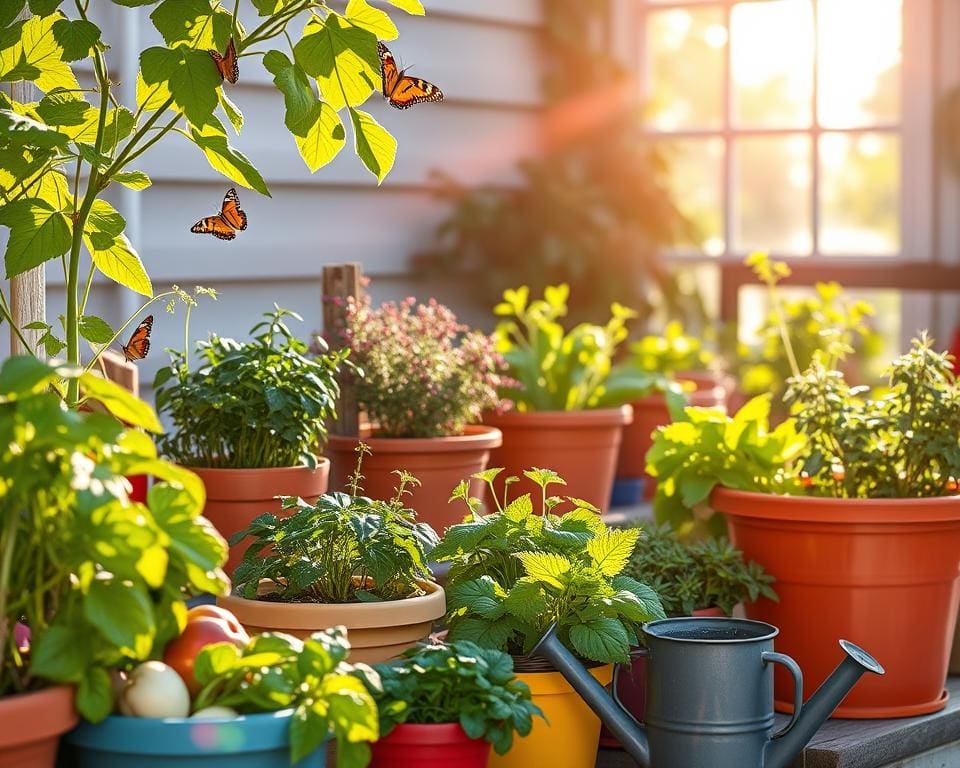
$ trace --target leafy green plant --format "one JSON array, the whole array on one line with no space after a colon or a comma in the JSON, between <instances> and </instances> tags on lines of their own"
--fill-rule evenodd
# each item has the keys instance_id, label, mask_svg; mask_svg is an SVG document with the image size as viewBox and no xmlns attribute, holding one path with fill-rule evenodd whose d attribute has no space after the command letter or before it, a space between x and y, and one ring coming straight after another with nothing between
<instances>
[{"instance_id":1,"label":"leafy green plant","mask_svg":"<svg viewBox=\"0 0 960 768\"><path fill-rule=\"evenodd\" d=\"M657 592L667 616L690 616L696 609L719 608L729 617L737 604L756 601L760 596L777 601L777 596L770 584L775 580L756 562L745 562L742 553L736 549L724 538L710 538L687 543L681 540L677 533L667 526L644 524L638 544L625 570L628 575L646 584Z\"/></svg>"},{"instance_id":2,"label":"leafy green plant","mask_svg":"<svg viewBox=\"0 0 960 768\"><path fill-rule=\"evenodd\" d=\"M360 495L362 456L370 450L364 443L358 447L358 465L351 479L349 492L325 493L314 505L294 497L281 497L282 507L290 516L262 515L231 539L231 545L254 537L234 575L235 592L246 598L256 598L261 579L273 581L274 589L266 598L288 602L336 603L403 599L423 593L421 582L431 576L425 558L437 541L437 535L427 523L416 523L416 513L403 505L403 497L417 480L401 470L395 496L388 501L376 500Z\"/></svg>"},{"instance_id":3,"label":"leafy green plant","mask_svg":"<svg viewBox=\"0 0 960 768\"><path fill-rule=\"evenodd\" d=\"M124 232L126 221L105 197L119 185L139 192L152 182L134 163L156 144L176 134L197 147L212 168L236 184L269 196L267 184L249 159L231 145L223 119L239 134L244 120L209 51L224 52L232 39L243 71L248 57L259 56L273 77L272 85L284 96L284 123L311 173L330 162L347 143L342 113L348 113L357 156L380 183L394 164L396 140L361 106L377 89L381 77L377 40L397 38L397 28L387 13L363 0L350 0L341 12L321 0L253 0L246 25L239 19L239 0L229 10L218 0L113 0L115 6L155 6L149 17L164 43L140 51L134 104L122 105L107 57L111 49L99 27L88 17L89 0L74 0L76 18L68 18L59 8L63 0L29 0L30 18L18 19L26 0L6 0L0 10L0 82L30 82L42 95L38 102L20 102L0 94L0 224L10 229L5 254L5 277L14 277L55 258L62 263L66 287L65 340L61 341L37 318L48 344L63 344L70 364L81 365L81 337L97 346L87 368L149 304L159 300L141 259ZM145 302L115 333L106 322L86 313L90 287L97 272L146 298ZM391 5L413 14L425 13L420 0L390 0ZM93 88L81 87L73 68L88 67L93 74ZM80 400L77 379L69 381L67 399L72 408ZM13 322L5 297L0 299L0 317ZM277 43L289 48L289 54L270 46Z\"/></svg>"},{"instance_id":4,"label":"leafy green plant","mask_svg":"<svg viewBox=\"0 0 960 768\"><path fill-rule=\"evenodd\" d=\"M554 623L560 640L584 658L599 662L627 661L630 646L637 643L641 624L664 615L655 591L623 573L639 537L639 530L611 529L603 523L596 508L579 499L547 495L547 487L564 481L548 469L525 470L524 475L541 487L540 514L535 514L530 493L511 500L496 500L497 513L480 516L481 500L469 496L469 484L462 481L451 498L466 502L473 520L449 528L431 556L435 561L451 563L447 584L447 619L451 641L466 640L517 655L527 655ZM502 469L491 469L474 476L487 482L495 499L493 482ZM573 506L563 514L554 513L561 503ZM515 479L507 478L506 489Z\"/></svg>"},{"instance_id":5,"label":"leafy green plant","mask_svg":"<svg viewBox=\"0 0 960 768\"><path fill-rule=\"evenodd\" d=\"M228 584L220 566L226 558L226 543L200 515L205 497L202 482L188 471L157 458L152 439L140 429L156 433L162 429L152 409L116 385L74 367L49 365L28 356L8 358L0 368L0 655L0 696L22 692L53 682L76 685L76 707L86 719L97 722L109 714L113 704L110 670L128 668L161 652L167 641L179 634L185 621L184 598L203 592L224 594ZM145 504L129 500L126 475L147 474L157 477ZM73 380L78 384L82 402L107 411L68 411L58 388ZM14 628L19 621L31 631L29 650L20 649Z\"/></svg>"},{"instance_id":6,"label":"leafy green plant","mask_svg":"<svg viewBox=\"0 0 960 768\"><path fill-rule=\"evenodd\" d=\"M514 732L526 737L532 728L534 716L542 716L539 708L532 703L528 686L515 678L511 656L496 650L483 648L471 642L462 641L409 649L399 661L375 665L373 677L367 668L359 667L355 673L362 680L377 703L381 738L388 736L397 725L459 723L469 738L487 740L501 756L512 746Z\"/></svg>"},{"instance_id":7,"label":"leafy green plant","mask_svg":"<svg viewBox=\"0 0 960 768\"><path fill-rule=\"evenodd\" d=\"M687 371L707 371L714 359L713 353L707 349L699 338L685 334L682 324L676 320L667 324L662 335L648 335L629 345L629 363L643 371L671 376Z\"/></svg>"},{"instance_id":8,"label":"leafy green plant","mask_svg":"<svg viewBox=\"0 0 960 768\"><path fill-rule=\"evenodd\" d=\"M519 411L569 411L620 405L650 392L660 380L655 375L631 369L621 369L616 377L611 377L614 355L629 333L625 324L637 314L615 302L611 307L612 317L605 326L581 323L567 333L559 321L567 315L568 285L546 287L543 299L530 301L528 286L503 291L503 301L494 308L494 314L502 318L495 331L497 350L505 357L513 384L501 388L501 396L512 401Z\"/></svg>"},{"instance_id":9,"label":"leafy green plant","mask_svg":"<svg viewBox=\"0 0 960 768\"><path fill-rule=\"evenodd\" d=\"M195 660L194 671L201 688L194 702L195 711L211 706L229 707L244 715L294 709L290 728L291 762L296 763L321 747L329 739L335 739L338 768L364 768L370 761L369 742L376 741L379 735L376 705L362 682L355 675L355 668L346 662L350 648L344 627L337 627L313 634L304 640L280 633L265 633L253 636L243 649L229 643L218 643L204 647Z\"/></svg>"},{"instance_id":10,"label":"leafy green plant","mask_svg":"<svg viewBox=\"0 0 960 768\"><path fill-rule=\"evenodd\" d=\"M158 370L154 383L158 410L173 424L173 430L159 439L162 452L182 465L221 468L316 466L315 450L326 440L326 423L334 414L339 391L337 373L346 353L309 354L309 345L292 335L285 318L302 319L293 312L277 308L251 329L253 340L241 342L214 334L196 345L202 364L192 371L187 352L171 351L171 365Z\"/></svg>"}]
</instances>

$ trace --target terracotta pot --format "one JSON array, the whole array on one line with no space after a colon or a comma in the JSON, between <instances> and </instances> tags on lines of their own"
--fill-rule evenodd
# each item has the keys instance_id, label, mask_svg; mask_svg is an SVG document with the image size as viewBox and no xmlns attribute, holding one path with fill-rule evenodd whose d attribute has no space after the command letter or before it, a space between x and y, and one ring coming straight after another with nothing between
<instances>
[{"instance_id":1,"label":"terracotta pot","mask_svg":"<svg viewBox=\"0 0 960 768\"><path fill-rule=\"evenodd\" d=\"M960 674L960 630L960 615L958 615L958 619L956 624L948 671L949 675L955 675Z\"/></svg>"},{"instance_id":2,"label":"terracotta pot","mask_svg":"<svg viewBox=\"0 0 960 768\"><path fill-rule=\"evenodd\" d=\"M535 467L553 469L566 480L567 486L550 486L548 493L567 495L585 500L606 511L609 506L617 455L623 427L631 423L633 413L629 405L616 408L575 411L509 412L502 414L486 414L484 422L499 428L503 434L503 445L491 452L490 466L506 468L501 478L513 475L522 479L510 487L510 498L529 492L538 499L541 491L535 484L523 477L523 471ZM503 480L497 484L498 496L503 496Z\"/></svg>"},{"instance_id":3,"label":"terracotta pot","mask_svg":"<svg viewBox=\"0 0 960 768\"><path fill-rule=\"evenodd\" d=\"M459 482L486 468L491 450L502 445L502 435L498 429L481 425L467 426L463 435L432 438L390 438L376 437L369 428L361 431L362 438L330 436L328 446L331 463L331 489L344 490L356 465L355 449L360 439L371 448L373 454L364 458L362 468L364 493L374 499L388 499L394 496L397 479L394 470L405 469L417 477L421 483L404 502L417 511L419 521L429 523L440 534L449 526L463 521L466 509L462 503L448 504L451 493ZM471 490L477 497L483 492L483 483L474 479Z\"/></svg>"},{"instance_id":4,"label":"terracotta pot","mask_svg":"<svg viewBox=\"0 0 960 768\"><path fill-rule=\"evenodd\" d=\"M298 496L312 502L327 491L330 462L325 458L319 458L315 470L305 466L282 468L219 469L196 467L187 467L203 480L207 494L204 515L228 541L233 534L246 528L253 519L264 513L283 514L277 496ZM225 570L231 577L247 546L246 541L230 547L229 557Z\"/></svg>"},{"instance_id":5,"label":"terracotta pot","mask_svg":"<svg viewBox=\"0 0 960 768\"><path fill-rule=\"evenodd\" d=\"M421 585L428 594L403 600L363 603L329 604L311 603L289 603L247 599L232 595L217 598L217 604L231 610L250 634L266 631L287 633L302 638L314 632L340 625L347 627L351 648L350 661L372 664L390 660L429 636L434 622L444 616L446 607L443 588L432 582L422 582ZM269 593L271 587L268 581L261 584L261 594Z\"/></svg>"},{"instance_id":6,"label":"terracotta pot","mask_svg":"<svg viewBox=\"0 0 960 768\"><path fill-rule=\"evenodd\" d=\"M0 768L54 768L60 736L76 725L78 716L74 708L74 688L66 686L56 686L36 692L0 697Z\"/></svg>"},{"instance_id":7,"label":"terracotta pot","mask_svg":"<svg viewBox=\"0 0 960 768\"><path fill-rule=\"evenodd\" d=\"M482 740L470 739L458 723L443 724L400 724L386 737L371 745L372 757L370 768L455 768L486 768L491 749L490 744Z\"/></svg>"},{"instance_id":8,"label":"terracotta pot","mask_svg":"<svg viewBox=\"0 0 960 768\"><path fill-rule=\"evenodd\" d=\"M834 714L843 718L881 718L913 716L937 711L946 705L945 681L960 596L960 497L858 500L776 496L717 488L712 497L713 507L726 514L732 545L743 551L745 561L755 560L775 577L779 603L762 598L746 608L747 616L779 626L778 651L793 657L802 667L808 697L837 665L837 640L846 639L862 646L885 666L886 676L861 679ZM791 682L778 671L774 682L777 710L791 712L792 691Z\"/></svg>"},{"instance_id":9,"label":"terracotta pot","mask_svg":"<svg viewBox=\"0 0 960 768\"><path fill-rule=\"evenodd\" d=\"M646 473L646 456L653 443L652 434L659 427L671 423L665 393L656 393L632 402L634 414L633 422L624 428L616 471L616 478L645 478L644 497L648 499L653 497L656 487L656 479ZM680 383L693 383L697 389L687 393L689 405L700 407L726 407L727 391L713 374L701 372L679 373L676 378Z\"/></svg>"}]
</instances>

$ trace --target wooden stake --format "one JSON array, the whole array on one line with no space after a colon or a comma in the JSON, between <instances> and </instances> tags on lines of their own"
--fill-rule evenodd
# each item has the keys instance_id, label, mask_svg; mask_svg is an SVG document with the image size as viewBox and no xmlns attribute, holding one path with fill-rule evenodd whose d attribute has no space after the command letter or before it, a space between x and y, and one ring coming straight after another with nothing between
<instances>
[{"instance_id":1,"label":"wooden stake","mask_svg":"<svg viewBox=\"0 0 960 768\"><path fill-rule=\"evenodd\" d=\"M322 300L325 337L332 349L342 348L341 335L346 323L346 307L348 298L359 298L362 294L362 269L360 263L352 263L323 266L323 293ZM340 374L341 395L338 404L336 420L331 424L330 433L340 436L357 436L359 432L359 412L355 388L350 376Z\"/></svg>"}]
</instances>

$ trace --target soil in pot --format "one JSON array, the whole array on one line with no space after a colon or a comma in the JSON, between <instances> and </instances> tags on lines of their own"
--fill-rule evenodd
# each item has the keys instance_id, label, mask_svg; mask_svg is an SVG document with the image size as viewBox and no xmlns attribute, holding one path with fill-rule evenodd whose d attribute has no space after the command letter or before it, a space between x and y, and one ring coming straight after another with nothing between
<instances>
[{"instance_id":1,"label":"soil in pot","mask_svg":"<svg viewBox=\"0 0 960 768\"><path fill-rule=\"evenodd\" d=\"M57 686L34 692L0 697L0 768L54 768L60 737L77 723L78 716L74 708L74 688L65 686Z\"/></svg>"},{"instance_id":2,"label":"soil in pot","mask_svg":"<svg viewBox=\"0 0 960 768\"><path fill-rule=\"evenodd\" d=\"M469 738L458 723L444 724L403 724L398 726L386 737L372 745L372 761L369 768L460 768L487 768L491 747L486 741Z\"/></svg>"},{"instance_id":3,"label":"soil in pot","mask_svg":"<svg viewBox=\"0 0 960 768\"><path fill-rule=\"evenodd\" d=\"M393 470L406 469L421 482L403 499L406 505L417 511L419 521L429 523L440 535L449 526L461 522L464 516L462 505L449 503L450 494L459 482L486 468L492 451L502 444L502 435L498 429L481 425L466 426L463 435L432 438L379 438L369 427L363 430L360 438L330 435L327 449L332 463L330 487L334 490L345 490L356 465L356 446L361 439L371 448L372 454L364 458L362 465L364 494L374 499L389 499L394 496L397 478ZM483 490L482 481L472 480L471 495L480 496Z\"/></svg>"}]
</instances>

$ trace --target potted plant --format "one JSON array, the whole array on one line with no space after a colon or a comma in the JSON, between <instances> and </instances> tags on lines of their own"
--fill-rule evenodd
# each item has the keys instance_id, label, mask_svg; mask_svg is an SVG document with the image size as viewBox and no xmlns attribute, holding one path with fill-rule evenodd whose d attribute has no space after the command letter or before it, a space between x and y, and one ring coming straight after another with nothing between
<instances>
[{"instance_id":1,"label":"potted plant","mask_svg":"<svg viewBox=\"0 0 960 768\"><path fill-rule=\"evenodd\" d=\"M467 640L514 655L518 677L530 687L534 703L544 712L545 722L536 722L529 736L519 739L507 755L491 757L491 766L562 765L566 768L593 768L601 723L580 697L548 663L526 656L552 625L559 638L591 668L591 672L603 685L612 681L612 664L629 661L630 646L636 644L642 623L665 616L655 591L623 574L640 534L636 529L611 529L602 522L595 507L582 500L548 495L549 486L563 482L552 470L532 469L524 474L538 489L536 511L530 493L497 501L496 513L480 516L481 500L470 496L468 483L463 480L452 496L466 503L473 519L448 529L432 556L437 562L449 562L447 621L450 641ZM492 488L500 469L483 472L479 477ZM559 515L561 505L570 509Z\"/></svg>"},{"instance_id":2,"label":"potted plant","mask_svg":"<svg viewBox=\"0 0 960 768\"><path fill-rule=\"evenodd\" d=\"M415 474L420 483L410 489L409 504L418 510L421 518L440 531L460 520L447 505L449 490L462 478L484 470L492 450L502 443L500 430L477 423L485 410L499 407L498 387L506 381L501 374L505 364L494 349L493 339L458 322L452 311L434 300L419 305L413 297L372 307L368 297L348 302L344 338L352 361L362 372L355 382L356 399L372 424L358 437L330 436L329 446L333 489L343 489L349 482L356 447L360 439L373 450L365 465L365 492L374 499L388 499L394 494L394 469L403 468Z\"/></svg>"},{"instance_id":3,"label":"potted plant","mask_svg":"<svg viewBox=\"0 0 960 768\"><path fill-rule=\"evenodd\" d=\"M529 688L515 678L512 660L507 654L466 641L409 649L400 660L375 666L373 676L368 668L355 671L376 701L380 720L380 739L372 745L372 768L421 768L425 766L456 766L460 768L487 768L491 745L499 755L507 754L512 744L514 732L526 736L540 710L531 702Z\"/></svg>"},{"instance_id":4,"label":"potted plant","mask_svg":"<svg viewBox=\"0 0 960 768\"><path fill-rule=\"evenodd\" d=\"M491 465L505 467L507 476L519 477L535 456L537 465L550 467L566 479L571 495L608 505L623 427L631 421L632 411L626 403L651 390L658 379L650 374L627 371L613 381L608 380L617 349L627 337L626 322L636 314L618 303L611 306L612 317L604 327L583 323L566 332L560 322L567 312L568 285L548 286L542 299L530 301L528 287L504 291L503 301L493 309L501 319L496 330L497 350L505 356L513 383L501 389L501 396L514 404L511 411L487 414L484 421L503 432L503 445L491 453ZM535 485L521 479L521 491L536 492Z\"/></svg>"},{"instance_id":5,"label":"potted plant","mask_svg":"<svg viewBox=\"0 0 960 768\"><path fill-rule=\"evenodd\" d=\"M796 658L815 687L828 675L838 637L861 644L883 661L889 672L882 680L864 680L837 710L840 717L895 717L933 712L945 706L944 684L960 586L960 503L956 478L960 476L960 391L948 355L936 353L924 334L890 368L888 390L876 396L847 384L836 364L845 347L834 345L828 356L818 355L806 371L792 376L784 400L794 417L769 430L770 397L756 397L732 417L699 408L686 408L672 425L659 429L648 457L650 471L661 479L654 504L657 516L683 528L705 520L715 532L728 527L732 543L776 577L780 603L763 598L747 608L748 615L780 627L780 649ZM789 272L759 254L750 259L776 298L777 280ZM789 709L789 683L777 678L778 707Z\"/></svg>"},{"instance_id":6,"label":"potted plant","mask_svg":"<svg viewBox=\"0 0 960 768\"><path fill-rule=\"evenodd\" d=\"M375 500L361 494L361 464L368 447L358 446L358 461L348 491L323 494L314 504L295 497L280 498L285 517L268 513L260 516L232 539L236 545L251 536L241 563L234 573L233 593L217 601L235 614L248 631L280 631L301 637L331 626L344 625L349 631L355 661L374 663L392 658L428 636L434 622L445 614L444 590L432 581L426 558L438 538L429 524L416 522L416 512L405 506L404 496L415 478L401 471L394 497L388 500Z\"/></svg>"},{"instance_id":7,"label":"potted plant","mask_svg":"<svg viewBox=\"0 0 960 768\"><path fill-rule=\"evenodd\" d=\"M158 440L163 455L194 471L203 480L207 495L205 515L227 539L245 529L255 517L268 510L282 511L277 499L282 493L313 501L326 491L330 461L314 454L317 445L323 443L327 433L326 422L334 413L339 390L336 375L344 354L310 355L308 345L293 335L286 322L300 316L278 307L251 329L252 340L239 341L214 334L196 345L200 363L193 365L187 352L171 351L171 364L159 370L154 383L158 410L172 424L172 431ZM230 573L239 563L243 551L232 545L227 568Z\"/></svg>"},{"instance_id":8,"label":"potted plant","mask_svg":"<svg viewBox=\"0 0 960 768\"><path fill-rule=\"evenodd\" d=\"M377 739L377 707L346 661L350 647L343 628L334 628L300 639L285 634L266 633L249 638L246 643L224 642L207 644L198 651L194 665L199 691L191 698L175 673L152 661L120 693L126 714L114 714L98 724L83 723L65 738L77 768L205 768L252 766L259 768L323 768L326 764L326 742L336 742L337 766L362 768L369 760L369 742Z\"/></svg>"},{"instance_id":9,"label":"potted plant","mask_svg":"<svg viewBox=\"0 0 960 768\"><path fill-rule=\"evenodd\" d=\"M112 709L111 673L152 656L179 632L184 597L201 592L219 593L227 588L221 566L227 550L224 541L201 516L204 486L191 473L158 458L151 438L141 430L157 433L161 427L151 408L115 384L70 366L48 364L26 356L8 358L0 368L0 542L0 723L0 764L22 768L53 768L59 736L76 722L77 713L92 721L102 720ZM147 473L157 478L145 503L131 501L125 475ZM98 403L106 412L69 411L62 396L75 382L81 403Z\"/></svg>"}]
</instances>

